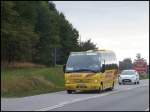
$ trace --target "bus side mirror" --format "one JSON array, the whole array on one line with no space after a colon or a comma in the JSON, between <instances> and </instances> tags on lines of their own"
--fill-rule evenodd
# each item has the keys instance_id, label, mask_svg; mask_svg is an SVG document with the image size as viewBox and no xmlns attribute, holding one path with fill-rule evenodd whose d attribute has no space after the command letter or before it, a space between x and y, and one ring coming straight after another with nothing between
<instances>
[{"instance_id":1,"label":"bus side mirror","mask_svg":"<svg viewBox=\"0 0 150 112\"><path fill-rule=\"evenodd\" d=\"M63 71L65 74L66 65L67 64L63 65Z\"/></svg>"},{"instance_id":2,"label":"bus side mirror","mask_svg":"<svg viewBox=\"0 0 150 112\"><path fill-rule=\"evenodd\" d=\"M102 73L106 72L105 71L105 64L103 64L101 70Z\"/></svg>"}]
</instances>

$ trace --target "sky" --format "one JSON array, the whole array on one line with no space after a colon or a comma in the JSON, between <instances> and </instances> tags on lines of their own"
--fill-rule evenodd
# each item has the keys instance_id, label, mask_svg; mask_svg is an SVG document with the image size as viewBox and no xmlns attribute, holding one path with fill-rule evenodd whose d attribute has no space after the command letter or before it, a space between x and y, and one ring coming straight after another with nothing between
<instances>
[{"instance_id":1,"label":"sky","mask_svg":"<svg viewBox=\"0 0 150 112\"><path fill-rule=\"evenodd\" d=\"M58 11L63 13L68 21L73 25L73 27L77 29L81 38L81 41L85 41L89 39L91 39L92 42L96 44L99 49L107 49L112 50L116 53L117 61L121 61L125 58L130 58L133 60L132 61L136 58L136 54L139 53L141 54L141 57L145 58L149 64L149 2L147 1L53 1L55 4Z\"/></svg>"}]
</instances>

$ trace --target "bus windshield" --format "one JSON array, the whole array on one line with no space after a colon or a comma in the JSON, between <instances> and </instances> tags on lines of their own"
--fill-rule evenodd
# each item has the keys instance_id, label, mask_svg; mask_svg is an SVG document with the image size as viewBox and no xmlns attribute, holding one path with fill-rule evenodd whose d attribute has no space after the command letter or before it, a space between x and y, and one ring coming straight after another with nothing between
<instances>
[{"instance_id":1,"label":"bus windshield","mask_svg":"<svg viewBox=\"0 0 150 112\"><path fill-rule=\"evenodd\" d=\"M96 72L100 71L100 62L99 55L95 54L96 55L91 54L93 55L89 54L88 55L86 54L82 54L78 55L80 54L76 54L74 55L70 55L66 65L66 72L79 72L83 71L82 72L86 71L87 73L87 71L92 72Z\"/></svg>"}]
</instances>

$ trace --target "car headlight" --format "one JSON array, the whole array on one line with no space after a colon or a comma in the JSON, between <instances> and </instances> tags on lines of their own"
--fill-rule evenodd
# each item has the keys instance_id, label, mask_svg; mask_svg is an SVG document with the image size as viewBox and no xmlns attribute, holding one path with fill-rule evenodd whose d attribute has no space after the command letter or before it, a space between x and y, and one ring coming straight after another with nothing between
<instances>
[{"instance_id":1,"label":"car headlight","mask_svg":"<svg viewBox=\"0 0 150 112\"><path fill-rule=\"evenodd\" d=\"M137 78L134 76L130 77L133 78Z\"/></svg>"}]
</instances>

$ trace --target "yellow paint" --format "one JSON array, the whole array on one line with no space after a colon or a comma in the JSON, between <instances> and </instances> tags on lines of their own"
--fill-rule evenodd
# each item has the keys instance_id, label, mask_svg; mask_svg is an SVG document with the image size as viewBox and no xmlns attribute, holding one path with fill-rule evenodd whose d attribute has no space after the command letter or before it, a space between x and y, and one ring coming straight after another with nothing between
<instances>
[{"instance_id":1,"label":"yellow paint","mask_svg":"<svg viewBox=\"0 0 150 112\"><path fill-rule=\"evenodd\" d=\"M97 90L101 88L102 88L102 83L103 85L103 89L111 88L113 83L115 83L117 78L115 73L116 73L115 70L107 70L103 73L92 73L86 72L88 73L81 73L83 72L79 73L80 72L76 73L65 73L65 82L66 82L65 84L66 90ZM78 88L77 86L80 86L83 85L87 87L83 88L85 87L82 88Z\"/></svg>"}]
</instances>

